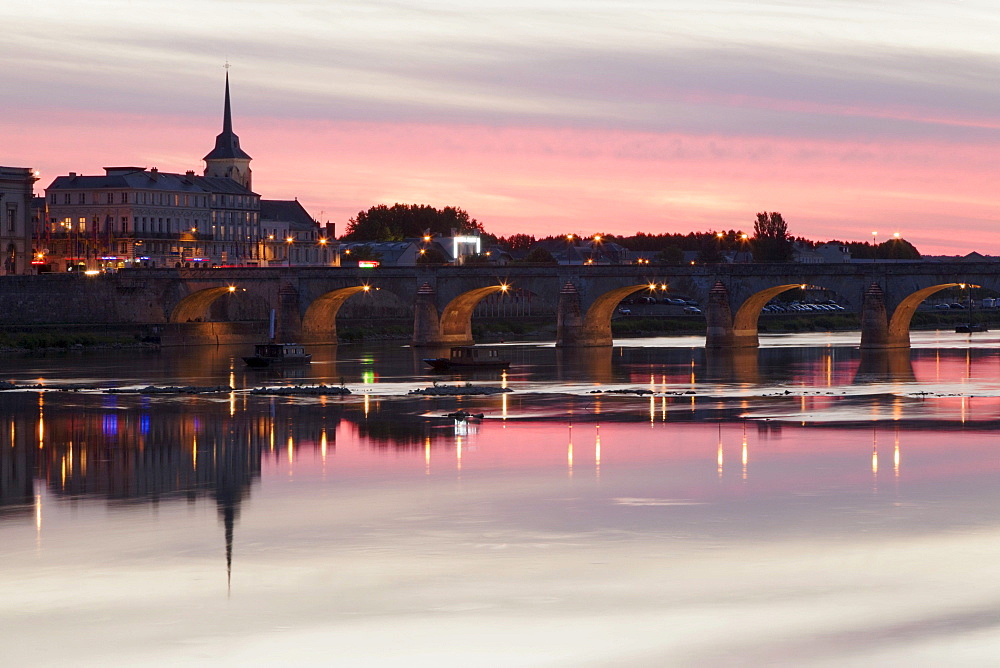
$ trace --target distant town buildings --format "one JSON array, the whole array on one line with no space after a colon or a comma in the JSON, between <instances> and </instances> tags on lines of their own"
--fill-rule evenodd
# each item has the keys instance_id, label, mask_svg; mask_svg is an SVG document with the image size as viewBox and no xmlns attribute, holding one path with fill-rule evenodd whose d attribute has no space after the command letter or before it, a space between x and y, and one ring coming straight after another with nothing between
<instances>
[{"instance_id":1,"label":"distant town buildings","mask_svg":"<svg viewBox=\"0 0 1000 668\"><path fill-rule=\"evenodd\" d=\"M233 131L229 84L227 73L222 131L216 138L215 147L204 157L205 171L199 177L193 170L180 174L133 166L105 167L105 175L59 175L45 190L43 222L37 231L35 261L40 270L113 270L129 267L303 266L337 266L340 259L332 226L322 228L297 201L263 200L252 189L251 157L240 147L239 138Z\"/></svg>"}]
</instances>

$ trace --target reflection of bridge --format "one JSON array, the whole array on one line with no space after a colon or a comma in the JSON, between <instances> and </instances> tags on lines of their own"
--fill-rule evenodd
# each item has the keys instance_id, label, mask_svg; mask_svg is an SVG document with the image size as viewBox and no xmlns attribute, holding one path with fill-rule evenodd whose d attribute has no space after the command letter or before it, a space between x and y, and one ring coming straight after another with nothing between
<instances>
[{"instance_id":1,"label":"reflection of bridge","mask_svg":"<svg viewBox=\"0 0 1000 668\"><path fill-rule=\"evenodd\" d=\"M609 346L612 342L610 320L620 300L633 293L652 290L658 297L670 293L693 297L705 306L708 348L757 347L757 321L763 305L780 294L806 285L834 292L840 303L861 314L862 348L908 348L910 320L919 303L936 292L968 283L1000 291L1000 265L993 263L840 264L714 265L689 267L615 266L493 267L407 267L372 269L334 268L290 268L193 270L137 269L96 277L48 275L7 279L0 297L0 309L11 324L70 322L164 324L165 344L253 341L261 335L262 311L276 310L279 339L336 343L336 316L344 304L378 296L413 310L413 344L430 346L473 343L471 320L476 305L487 296L514 289L531 294L541 310L555 314L559 347ZM261 305L253 318L212 317L221 301L234 295Z\"/></svg>"}]
</instances>

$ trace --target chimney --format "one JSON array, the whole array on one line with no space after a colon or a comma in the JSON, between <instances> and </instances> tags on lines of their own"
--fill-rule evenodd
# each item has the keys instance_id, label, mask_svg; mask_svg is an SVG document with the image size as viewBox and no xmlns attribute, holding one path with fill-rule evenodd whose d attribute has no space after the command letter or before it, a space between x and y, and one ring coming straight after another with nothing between
<instances>
[{"instance_id":1,"label":"chimney","mask_svg":"<svg viewBox=\"0 0 1000 668\"><path fill-rule=\"evenodd\" d=\"M69 172L69 176L71 179L75 179L77 175L77 173L75 172Z\"/></svg>"},{"instance_id":2,"label":"chimney","mask_svg":"<svg viewBox=\"0 0 1000 668\"><path fill-rule=\"evenodd\" d=\"M187 177L194 177L195 174L194 170L189 170L185 173Z\"/></svg>"}]
</instances>

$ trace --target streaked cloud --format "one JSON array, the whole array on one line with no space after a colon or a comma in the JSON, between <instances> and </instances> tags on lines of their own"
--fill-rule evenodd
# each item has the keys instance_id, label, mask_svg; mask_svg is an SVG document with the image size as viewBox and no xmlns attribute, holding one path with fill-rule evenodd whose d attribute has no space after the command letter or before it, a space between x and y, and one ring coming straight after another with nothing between
<instances>
[{"instance_id":1,"label":"streaked cloud","mask_svg":"<svg viewBox=\"0 0 1000 668\"><path fill-rule=\"evenodd\" d=\"M573 2L328 2L317 0L236 2L181 0L167 5L105 0L86 5L50 0L29 8L12 5L0 9L0 18L11 28L0 85L19 92L6 115L5 131L22 135L4 161L43 167L46 172L91 171L110 162L158 162L163 169L194 168L217 129L223 61L231 61L238 132L255 160L258 189L300 189L311 207L344 214L378 201L437 198L505 228L528 221L614 231L613 214L653 230L750 218L758 207L799 212L810 229L835 229L848 237L857 221L833 211L838 196L866 209L856 215L915 220L932 240L942 217L991 234L998 220L991 202L998 140L1000 49L994 38L1000 17L986 2L743 2ZM75 134L73 144L44 141Z\"/></svg>"}]
</instances>

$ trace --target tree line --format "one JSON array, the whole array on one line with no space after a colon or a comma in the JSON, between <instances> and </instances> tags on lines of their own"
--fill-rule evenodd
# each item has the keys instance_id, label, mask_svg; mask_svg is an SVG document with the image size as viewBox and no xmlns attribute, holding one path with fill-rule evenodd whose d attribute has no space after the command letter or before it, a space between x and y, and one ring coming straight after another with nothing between
<instances>
[{"instance_id":1,"label":"tree line","mask_svg":"<svg viewBox=\"0 0 1000 668\"><path fill-rule=\"evenodd\" d=\"M378 205L360 212L349 220L345 234L340 239L345 242L380 242L459 234L475 234L482 238L484 247L496 246L518 253L545 250L537 247L542 242L559 240L568 243L578 243L597 238L603 243L615 243L629 250L655 253L659 263L680 264L686 252L696 252L698 263L714 263L723 261L726 254L744 254L748 262L791 262L795 243L805 247L815 247L824 243L790 235L787 223L780 212L758 212L749 230L735 229L699 232L620 235L613 234L583 235L573 232L543 236L519 233L503 237L486 232L482 224L461 208L447 207L440 209L426 205L396 203L392 206ZM829 241L848 248L855 259L920 259L920 253L913 245L902 239L891 239L881 243ZM429 254L422 257L422 261L444 261L443 257Z\"/></svg>"}]
</instances>

